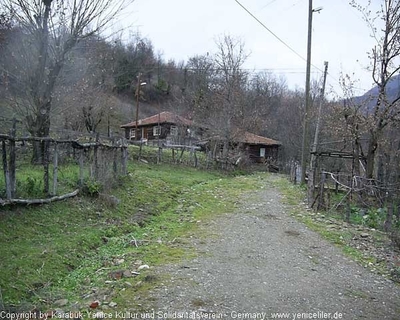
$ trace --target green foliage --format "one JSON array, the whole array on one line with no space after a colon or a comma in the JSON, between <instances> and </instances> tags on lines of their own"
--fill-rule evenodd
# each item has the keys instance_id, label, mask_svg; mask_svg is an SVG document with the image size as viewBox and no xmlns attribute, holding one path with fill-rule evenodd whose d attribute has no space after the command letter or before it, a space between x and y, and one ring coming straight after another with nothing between
<instances>
[{"instance_id":1,"label":"green foliage","mask_svg":"<svg viewBox=\"0 0 400 320\"><path fill-rule=\"evenodd\" d=\"M22 184L21 186L23 191L32 196L34 196L41 195L43 192L43 181L34 177L27 177L25 184Z\"/></svg>"},{"instance_id":2,"label":"green foliage","mask_svg":"<svg viewBox=\"0 0 400 320\"><path fill-rule=\"evenodd\" d=\"M163 79L160 78L159 80L158 78L158 82L155 87L156 87L156 89L162 92L168 93L169 91L169 86L167 82Z\"/></svg>"},{"instance_id":3,"label":"green foliage","mask_svg":"<svg viewBox=\"0 0 400 320\"><path fill-rule=\"evenodd\" d=\"M385 208L372 208L367 211L367 214L362 217L363 221L364 222L362 223L371 228L379 229L383 226L386 216L387 209Z\"/></svg>"},{"instance_id":4,"label":"green foliage","mask_svg":"<svg viewBox=\"0 0 400 320\"><path fill-rule=\"evenodd\" d=\"M356 205L353 205L353 203L350 207L350 223L354 224L363 225L365 222L364 218L363 220L364 210ZM341 215L338 214L338 218L339 217L343 219L343 214Z\"/></svg>"},{"instance_id":5,"label":"green foliage","mask_svg":"<svg viewBox=\"0 0 400 320\"><path fill-rule=\"evenodd\" d=\"M84 181L84 182L82 190L83 193L90 196L98 196L102 190L103 188L103 187L102 183L91 178L89 178Z\"/></svg>"},{"instance_id":6,"label":"green foliage","mask_svg":"<svg viewBox=\"0 0 400 320\"><path fill-rule=\"evenodd\" d=\"M383 229L384 223L386 219L387 215L387 208L373 208L365 209L359 206L359 204L353 203L350 206L350 222L354 224L359 224L371 228L379 229ZM333 206L339 203L343 199L343 194L339 193L337 194L332 194L331 198ZM400 224L396 216L393 216L393 226L396 230L400 228ZM348 209L344 208L341 213L342 219L344 215L343 211ZM336 213L340 214L340 211Z\"/></svg>"}]
</instances>

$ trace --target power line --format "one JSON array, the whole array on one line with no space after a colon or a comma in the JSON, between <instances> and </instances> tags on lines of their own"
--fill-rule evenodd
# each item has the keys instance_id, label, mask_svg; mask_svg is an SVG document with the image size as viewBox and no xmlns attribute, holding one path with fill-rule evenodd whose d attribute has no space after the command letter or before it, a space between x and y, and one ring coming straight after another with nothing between
<instances>
[{"instance_id":1,"label":"power line","mask_svg":"<svg viewBox=\"0 0 400 320\"><path fill-rule=\"evenodd\" d=\"M261 10L267 7L277 1L278 0L273 0L269 2L261 8Z\"/></svg>"},{"instance_id":2,"label":"power line","mask_svg":"<svg viewBox=\"0 0 400 320\"><path fill-rule=\"evenodd\" d=\"M300 54L288 44L284 41L276 34L271 30L262 22L251 12L242 4L237 0L233 0L241 7L254 19L265 29L271 34L279 41L297 56L305 62L308 61ZM325 71L318 67L313 64L311 64L312 67L320 71L320 72L324 72ZM337 82L339 81L336 79L328 73L328 74L331 78Z\"/></svg>"},{"instance_id":3,"label":"power line","mask_svg":"<svg viewBox=\"0 0 400 320\"><path fill-rule=\"evenodd\" d=\"M279 41L291 51L301 59L306 62L306 59L297 52L271 30L262 22L252 13L243 5L237 0L234 0L238 5L242 7L243 11L244 10L254 19L265 29L271 34ZM318 69L320 68L315 67Z\"/></svg>"}]
</instances>

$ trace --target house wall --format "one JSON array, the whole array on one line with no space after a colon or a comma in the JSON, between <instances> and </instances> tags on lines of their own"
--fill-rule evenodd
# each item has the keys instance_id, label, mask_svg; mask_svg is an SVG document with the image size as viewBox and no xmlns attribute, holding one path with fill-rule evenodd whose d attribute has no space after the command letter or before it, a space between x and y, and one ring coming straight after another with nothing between
<instances>
[{"instance_id":1,"label":"house wall","mask_svg":"<svg viewBox=\"0 0 400 320\"><path fill-rule=\"evenodd\" d=\"M278 156L278 146L262 145L245 145L245 149L251 160L255 162L261 162L266 158L272 158L273 160L277 160ZM260 157L260 152L261 148L265 148L265 157Z\"/></svg>"},{"instance_id":2,"label":"house wall","mask_svg":"<svg viewBox=\"0 0 400 320\"><path fill-rule=\"evenodd\" d=\"M158 138L161 139L166 139L168 134L169 134L171 125L169 124L160 124L161 130L161 132L160 136L155 136L154 133L153 128L158 125L138 126L138 138L134 139L137 140L144 138L150 140L154 140ZM131 130L135 131L135 127L130 127L132 128L125 128L125 136L128 140L130 138L130 134Z\"/></svg>"},{"instance_id":3,"label":"house wall","mask_svg":"<svg viewBox=\"0 0 400 320\"><path fill-rule=\"evenodd\" d=\"M161 130L160 136L154 135L154 129L157 125L138 126L138 137L134 140L138 140L142 138L150 140L157 140L157 139L169 141L172 144L179 144L190 145L196 138L188 136L187 131L188 128L185 126L179 126L174 124L167 123L160 124ZM128 140L130 137L130 129L135 130L135 126L131 128L125 128L125 136ZM171 135L171 129L172 125L178 127L178 135Z\"/></svg>"}]
</instances>

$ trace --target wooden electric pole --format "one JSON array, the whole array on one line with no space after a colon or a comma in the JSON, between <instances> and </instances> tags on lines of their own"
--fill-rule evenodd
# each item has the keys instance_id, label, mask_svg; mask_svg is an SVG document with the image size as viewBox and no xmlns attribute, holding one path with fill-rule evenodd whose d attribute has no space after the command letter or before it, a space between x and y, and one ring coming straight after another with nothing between
<instances>
[{"instance_id":1,"label":"wooden electric pole","mask_svg":"<svg viewBox=\"0 0 400 320\"><path fill-rule=\"evenodd\" d=\"M315 131L314 140L312 147L311 154L310 169L308 183L308 203L310 207L314 200L315 177L316 175L316 164L317 156L316 154L318 146L320 128L321 118L321 113L324 100L325 93L326 81L328 69L328 63L326 60L324 63L325 68L324 69L324 73L323 82L320 99L319 103L318 112Z\"/></svg>"},{"instance_id":2,"label":"wooden electric pole","mask_svg":"<svg viewBox=\"0 0 400 320\"><path fill-rule=\"evenodd\" d=\"M311 55L312 33L312 24L313 12L318 12L323 8L320 8L313 10L313 4L312 0L309 0L308 19L308 30L307 53L306 80L306 86L305 93L306 97L305 102L305 109L303 125L302 153L301 156L301 184L305 183L306 168L308 153L308 120L310 108L311 99L310 98L310 84L311 62Z\"/></svg>"},{"instance_id":3,"label":"wooden electric pole","mask_svg":"<svg viewBox=\"0 0 400 320\"><path fill-rule=\"evenodd\" d=\"M137 81L136 96L136 113L135 130L135 140L138 140L139 135L138 134L138 126L139 108L140 88L141 84L141 73L139 73L137 77Z\"/></svg>"}]
</instances>

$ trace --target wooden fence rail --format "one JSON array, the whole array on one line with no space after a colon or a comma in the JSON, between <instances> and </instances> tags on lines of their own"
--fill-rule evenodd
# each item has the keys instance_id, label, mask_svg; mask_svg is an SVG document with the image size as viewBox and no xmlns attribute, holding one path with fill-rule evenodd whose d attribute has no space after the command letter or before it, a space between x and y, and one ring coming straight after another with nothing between
<instances>
[{"instance_id":1,"label":"wooden fence rail","mask_svg":"<svg viewBox=\"0 0 400 320\"><path fill-rule=\"evenodd\" d=\"M114 177L127 174L127 163L128 157L127 144L124 139L111 139L111 144L101 143L98 134L95 142L79 142L78 140L64 139L55 139L48 137L15 137L15 131L11 130L11 134L0 134L0 138L2 150L2 162L5 185L5 199L0 199L0 205L13 204L19 203L23 204L46 203L63 199L74 196L79 192L79 189L63 195L57 195L59 178L60 149L60 145L68 145L72 147L77 158L76 161L79 166L79 187L83 187L85 176L84 174L85 164L89 166L91 174L90 177L97 181L102 174L99 171L100 163L103 163L103 168L110 169ZM17 166L16 161L18 151L15 144L19 142L25 144L29 142L37 142L41 143L43 154L42 164L43 166L43 180L44 192L48 197L44 199L21 199L17 198L17 187L16 174ZM101 159L104 155L104 150L112 154L111 159L112 165L110 166L106 162L110 159ZM50 191L50 174L49 170L50 162L52 158L52 188ZM85 161L85 154L93 154L93 160Z\"/></svg>"}]
</instances>

